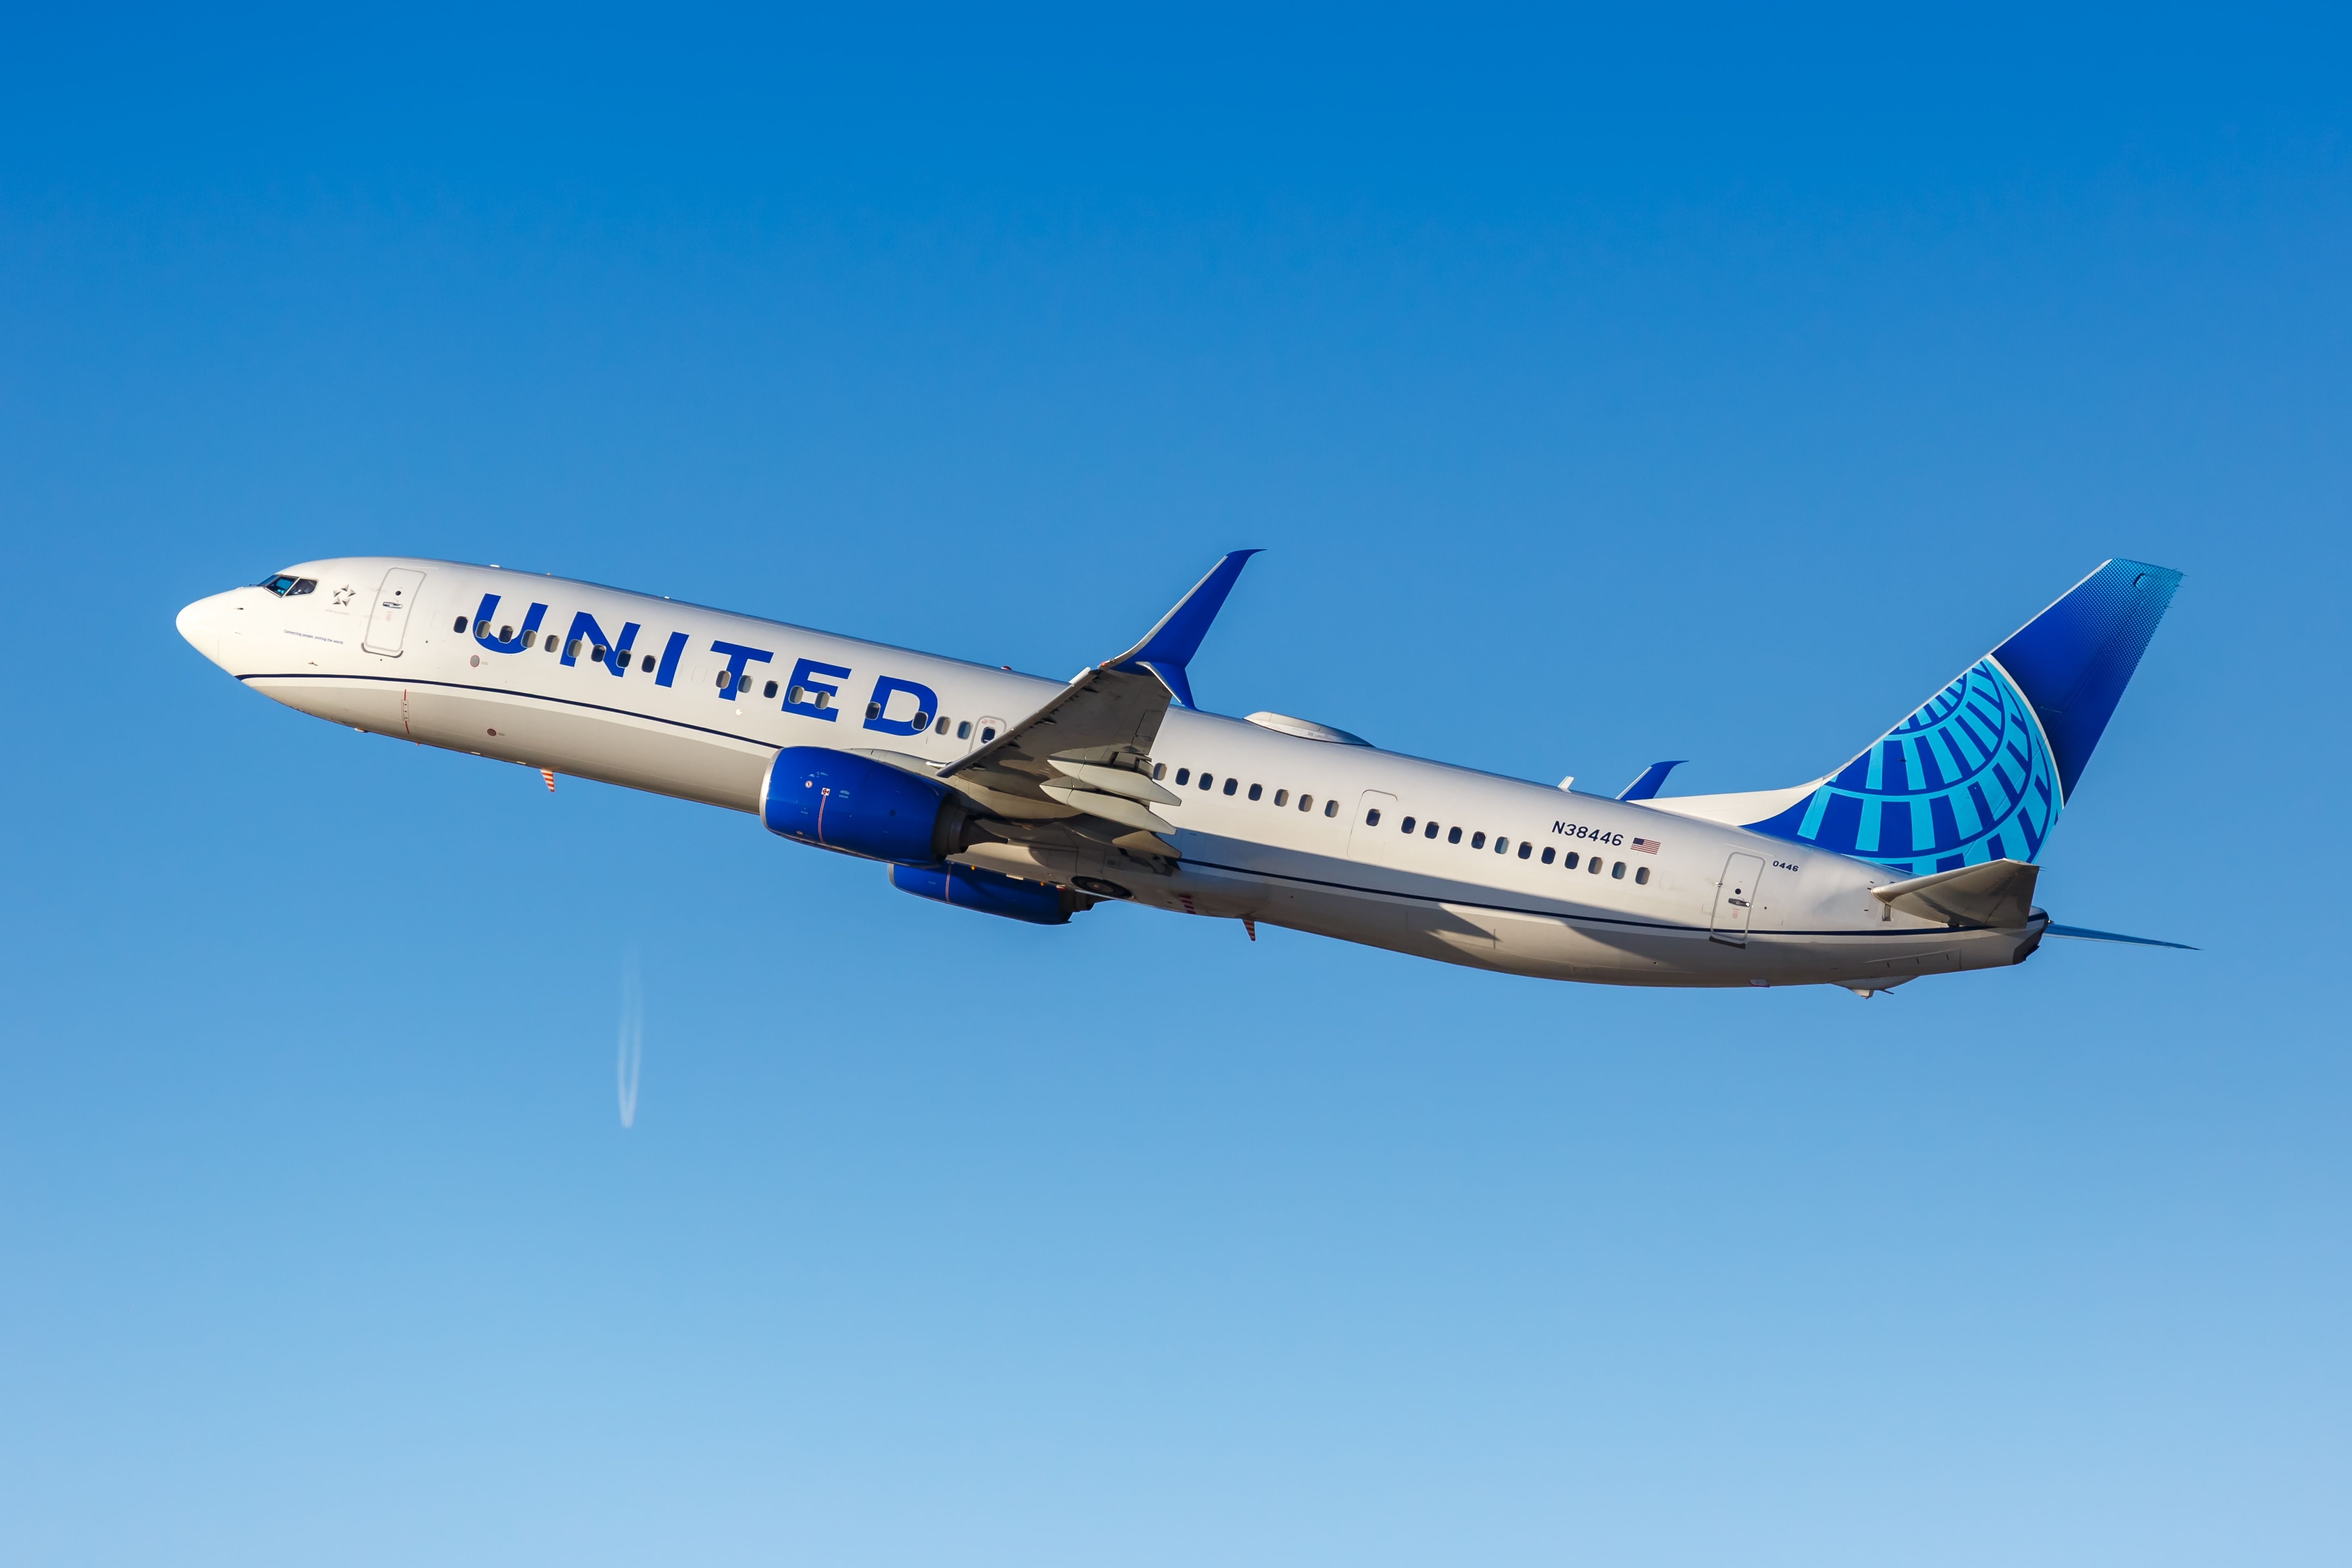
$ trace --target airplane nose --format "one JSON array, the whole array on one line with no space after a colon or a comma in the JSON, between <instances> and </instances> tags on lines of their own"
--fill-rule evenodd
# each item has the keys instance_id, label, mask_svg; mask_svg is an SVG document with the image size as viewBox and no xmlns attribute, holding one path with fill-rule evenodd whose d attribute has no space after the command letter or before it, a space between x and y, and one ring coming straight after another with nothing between
<instances>
[{"instance_id":1,"label":"airplane nose","mask_svg":"<svg viewBox=\"0 0 2352 1568\"><path fill-rule=\"evenodd\" d=\"M175 616L175 627L184 639L209 660L226 668L220 623L223 608L221 601L226 595L212 595L188 605Z\"/></svg>"}]
</instances>

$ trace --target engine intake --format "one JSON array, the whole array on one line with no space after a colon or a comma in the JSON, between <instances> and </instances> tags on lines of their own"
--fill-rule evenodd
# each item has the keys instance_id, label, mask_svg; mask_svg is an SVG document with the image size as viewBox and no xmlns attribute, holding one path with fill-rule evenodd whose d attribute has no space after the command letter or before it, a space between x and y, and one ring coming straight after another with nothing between
<instances>
[{"instance_id":1,"label":"engine intake","mask_svg":"<svg viewBox=\"0 0 2352 1568\"><path fill-rule=\"evenodd\" d=\"M871 759L824 747L787 747L777 752L761 782L761 814L765 826L780 836L835 851L892 862L932 864L963 847L968 816L961 798L944 785Z\"/></svg>"}]
</instances>

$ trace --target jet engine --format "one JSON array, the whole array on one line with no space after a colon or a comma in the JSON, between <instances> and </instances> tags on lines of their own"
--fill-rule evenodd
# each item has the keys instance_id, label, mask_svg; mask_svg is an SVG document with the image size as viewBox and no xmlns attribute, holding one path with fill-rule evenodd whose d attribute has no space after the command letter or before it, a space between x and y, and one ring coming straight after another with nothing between
<instances>
[{"instance_id":1,"label":"jet engine","mask_svg":"<svg viewBox=\"0 0 2352 1568\"><path fill-rule=\"evenodd\" d=\"M889 877L894 887L905 891L948 904L1038 924L1066 924L1073 911L1089 907L1095 900L1045 884L1026 881L988 869L954 865L914 866L901 864L893 867Z\"/></svg>"},{"instance_id":2,"label":"jet engine","mask_svg":"<svg viewBox=\"0 0 2352 1568\"><path fill-rule=\"evenodd\" d=\"M761 815L767 828L782 837L845 853L888 862L935 864L962 847L969 816L961 797L942 784L869 758L819 747L788 747L778 752L761 783Z\"/></svg>"}]
</instances>

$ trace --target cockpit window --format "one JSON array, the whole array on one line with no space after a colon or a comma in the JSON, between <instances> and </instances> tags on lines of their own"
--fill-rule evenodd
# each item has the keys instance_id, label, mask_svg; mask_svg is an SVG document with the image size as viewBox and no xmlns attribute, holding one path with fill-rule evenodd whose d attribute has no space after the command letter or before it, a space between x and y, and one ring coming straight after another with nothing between
<instances>
[{"instance_id":1,"label":"cockpit window","mask_svg":"<svg viewBox=\"0 0 2352 1568\"><path fill-rule=\"evenodd\" d=\"M315 579L300 578L289 574L279 574L265 578L257 585L281 597L288 597L313 593L318 584Z\"/></svg>"}]
</instances>

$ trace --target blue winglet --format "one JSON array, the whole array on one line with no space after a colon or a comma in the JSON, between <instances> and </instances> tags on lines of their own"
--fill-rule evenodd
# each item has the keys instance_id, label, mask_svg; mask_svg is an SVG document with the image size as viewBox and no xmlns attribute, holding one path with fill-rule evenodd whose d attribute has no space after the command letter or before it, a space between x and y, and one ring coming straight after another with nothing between
<instances>
[{"instance_id":1,"label":"blue winglet","mask_svg":"<svg viewBox=\"0 0 2352 1568\"><path fill-rule=\"evenodd\" d=\"M1188 710L1195 707L1185 670L1249 558L1260 551L1248 549L1227 552L1192 589L1160 620L1136 647L1105 664L1106 669L1144 669L1161 680L1176 702Z\"/></svg>"},{"instance_id":2,"label":"blue winglet","mask_svg":"<svg viewBox=\"0 0 2352 1568\"><path fill-rule=\"evenodd\" d=\"M1651 764L1616 797L1620 801L1643 801L1654 798L1671 772L1687 758L1656 762Z\"/></svg>"}]
</instances>

